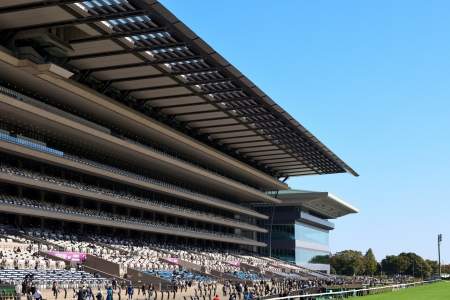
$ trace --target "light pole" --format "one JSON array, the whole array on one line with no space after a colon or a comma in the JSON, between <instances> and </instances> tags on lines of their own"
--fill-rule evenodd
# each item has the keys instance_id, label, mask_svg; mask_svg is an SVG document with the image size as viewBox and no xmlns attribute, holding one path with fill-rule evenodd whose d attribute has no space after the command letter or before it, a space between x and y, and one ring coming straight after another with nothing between
<instances>
[{"instance_id":1,"label":"light pole","mask_svg":"<svg viewBox=\"0 0 450 300\"><path fill-rule=\"evenodd\" d=\"M442 234L438 234L438 257L439 273L439 278L441 278L441 262L440 247L442 240Z\"/></svg>"}]
</instances>

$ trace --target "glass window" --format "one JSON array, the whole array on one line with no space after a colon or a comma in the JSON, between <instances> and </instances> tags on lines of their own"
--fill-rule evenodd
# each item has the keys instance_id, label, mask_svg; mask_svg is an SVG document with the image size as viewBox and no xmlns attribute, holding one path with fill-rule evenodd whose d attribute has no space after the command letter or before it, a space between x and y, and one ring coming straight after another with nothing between
<instances>
[{"instance_id":1,"label":"glass window","mask_svg":"<svg viewBox=\"0 0 450 300\"><path fill-rule=\"evenodd\" d=\"M309 225L297 223L295 225L295 239L297 240L315 243L322 245L330 246L329 245L329 232L326 230L321 229L313 227Z\"/></svg>"},{"instance_id":2,"label":"glass window","mask_svg":"<svg viewBox=\"0 0 450 300\"><path fill-rule=\"evenodd\" d=\"M294 226L292 225L273 225L272 228L272 240L294 240Z\"/></svg>"},{"instance_id":3,"label":"glass window","mask_svg":"<svg viewBox=\"0 0 450 300\"><path fill-rule=\"evenodd\" d=\"M302 248L296 248L295 250L296 264L318 263L325 263L325 264L329 263L329 253L327 252Z\"/></svg>"}]
</instances>

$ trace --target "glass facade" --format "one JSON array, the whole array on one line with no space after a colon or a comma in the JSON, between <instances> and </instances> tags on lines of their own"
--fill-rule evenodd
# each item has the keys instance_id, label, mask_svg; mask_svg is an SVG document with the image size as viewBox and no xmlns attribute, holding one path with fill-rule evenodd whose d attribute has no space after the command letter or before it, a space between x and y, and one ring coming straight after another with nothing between
<instances>
[{"instance_id":1,"label":"glass facade","mask_svg":"<svg viewBox=\"0 0 450 300\"><path fill-rule=\"evenodd\" d=\"M329 232L330 231L321 229L304 224L296 223L295 226L295 240L303 241L318 244L329 247Z\"/></svg>"},{"instance_id":2,"label":"glass facade","mask_svg":"<svg viewBox=\"0 0 450 300\"><path fill-rule=\"evenodd\" d=\"M290 224L286 224L288 225L273 225L272 228L272 240L294 240L295 238L295 230L294 225Z\"/></svg>"},{"instance_id":3,"label":"glass facade","mask_svg":"<svg viewBox=\"0 0 450 300\"><path fill-rule=\"evenodd\" d=\"M301 264L320 263L325 264L329 263L329 252L322 251L303 248L296 247L295 252L295 263L297 264Z\"/></svg>"},{"instance_id":4,"label":"glass facade","mask_svg":"<svg viewBox=\"0 0 450 300\"><path fill-rule=\"evenodd\" d=\"M295 240L300 242L303 246L306 244L308 248L302 247L295 247L295 264L309 264L314 263L327 264L329 260L329 251L323 251L329 248L329 230L322 229L305 224L301 223L295 223Z\"/></svg>"}]
</instances>

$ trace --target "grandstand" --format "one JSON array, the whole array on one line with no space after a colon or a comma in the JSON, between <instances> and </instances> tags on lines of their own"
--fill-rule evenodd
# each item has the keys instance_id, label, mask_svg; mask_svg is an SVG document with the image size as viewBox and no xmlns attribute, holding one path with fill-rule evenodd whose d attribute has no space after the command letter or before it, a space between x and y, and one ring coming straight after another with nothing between
<instances>
[{"instance_id":1,"label":"grandstand","mask_svg":"<svg viewBox=\"0 0 450 300\"><path fill-rule=\"evenodd\" d=\"M346 172L358 176L355 172L248 79L157 1L143 0L14 0L0 1L0 163L1 281L18 285L28 273L47 287L54 281L70 288L85 284L101 287L124 280L135 285L148 284L161 291L181 282L203 282L212 291L211 284L235 282L257 282L275 278L297 280L296 288L317 288L317 282L306 284L303 280L330 280L328 275L269 257L267 237L273 229L263 224L273 223L273 216L260 209L284 204L277 191L288 190L287 179L293 176L318 175ZM202 285L195 293L207 294Z\"/></svg>"}]
</instances>

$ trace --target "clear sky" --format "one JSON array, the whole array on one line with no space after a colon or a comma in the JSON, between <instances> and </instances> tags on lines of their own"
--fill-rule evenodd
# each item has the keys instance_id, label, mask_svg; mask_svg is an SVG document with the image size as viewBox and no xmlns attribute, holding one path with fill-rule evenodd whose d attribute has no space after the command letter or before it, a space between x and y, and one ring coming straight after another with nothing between
<instances>
[{"instance_id":1,"label":"clear sky","mask_svg":"<svg viewBox=\"0 0 450 300\"><path fill-rule=\"evenodd\" d=\"M372 246L378 261L388 254L397 254L402 251L412 251L431 259L437 259L436 236L438 232L444 233L443 260L450 263L450 202L448 190L450 177L450 1L392 1L374 0L370 1L242 0L213 1L209 0L161 0L164 4L200 36L246 75L361 175L358 179L347 174L303 177L288 180L289 185L294 188L329 191L359 208L360 214L348 216L336 221L336 229L331 236L332 252L347 249L365 250Z\"/></svg>"}]
</instances>

